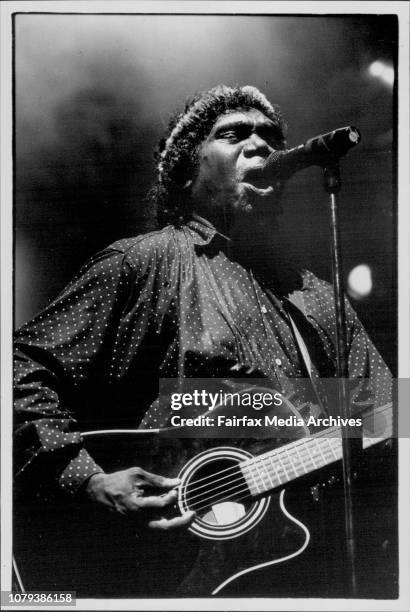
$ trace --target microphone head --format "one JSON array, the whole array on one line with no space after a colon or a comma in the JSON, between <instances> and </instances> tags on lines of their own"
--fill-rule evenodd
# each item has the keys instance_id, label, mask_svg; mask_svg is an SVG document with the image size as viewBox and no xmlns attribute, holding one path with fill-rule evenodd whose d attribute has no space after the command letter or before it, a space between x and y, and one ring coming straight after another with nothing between
<instances>
[{"instance_id":1,"label":"microphone head","mask_svg":"<svg viewBox=\"0 0 410 612\"><path fill-rule=\"evenodd\" d=\"M266 175L279 182L287 180L297 171L306 166L305 159L304 146L302 145L291 149L279 150L273 151L266 160L263 172Z\"/></svg>"},{"instance_id":2,"label":"microphone head","mask_svg":"<svg viewBox=\"0 0 410 612\"><path fill-rule=\"evenodd\" d=\"M311 138L303 145L289 149L274 151L269 156L266 161L264 168L264 174L276 180L286 180L299 170L313 166L325 166L330 163L335 163L353 147L359 144L361 137L359 130L351 125Z\"/></svg>"},{"instance_id":3,"label":"microphone head","mask_svg":"<svg viewBox=\"0 0 410 612\"><path fill-rule=\"evenodd\" d=\"M265 176L273 177L277 177L279 179L281 172L283 160L288 150L275 150L268 156L263 167L262 172Z\"/></svg>"},{"instance_id":4,"label":"microphone head","mask_svg":"<svg viewBox=\"0 0 410 612\"><path fill-rule=\"evenodd\" d=\"M360 143L361 137L359 130L353 126L346 126L308 140L304 146L306 154L317 158L317 163L320 165L323 160L326 161L330 156L334 158L339 158L343 156L353 147Z\"/></svg>"},{"instance_id":5,"label":"microphone head","mask_svg":"<svg viewBox=\"0 0 410 612\"><path fill-rule=\"evenodd\" d=\"M329 163L337 163L338 159L343 156L353 147L360 143L361 137L359 130L353 126L346 126L325 134L317 136L308 140L305 144L286 150L276 150L272 152L266 160L265 164L262 171L264 176L276 181L282 181L286 180L296 172L304 168L314 165L325 167Z\"/></svg>"}]
</instances>

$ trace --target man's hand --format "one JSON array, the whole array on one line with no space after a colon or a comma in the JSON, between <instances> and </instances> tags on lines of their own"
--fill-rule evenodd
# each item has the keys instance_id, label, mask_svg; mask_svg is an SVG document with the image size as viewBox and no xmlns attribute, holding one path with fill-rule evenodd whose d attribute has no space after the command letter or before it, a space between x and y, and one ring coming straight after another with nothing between
<instances>
[{"instance_id":1,"label":"man's hand","mask_svg":"<svg viewBox=\"0 0 410 612\"><path fill-rule=\"evenodd\" d=\"M174 488L180 484L179 479L171 479L150 473L138 467L133 467L126 470L119 471L109 474L102 473L94 474L88 481L85 488L85 492L89 499L103 505L112 511L146 518L148 527L155 529L166 530L188 525L194 520L195 512L188 512L183 515L168 519L161 516L161 510L174 504L177 499L177 492Z\"/></svg>"}]
</instances>

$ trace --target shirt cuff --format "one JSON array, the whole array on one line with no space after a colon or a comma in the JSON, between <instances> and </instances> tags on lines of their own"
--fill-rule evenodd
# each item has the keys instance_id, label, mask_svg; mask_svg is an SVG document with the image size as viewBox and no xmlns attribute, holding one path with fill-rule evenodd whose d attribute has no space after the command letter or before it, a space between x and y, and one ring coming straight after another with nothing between
<instances>
[{"instance_id":1,"label":"shirt cuff","mask_svg":"<svg viewBox=\"0 0 410 612\"><path fill-rule=\"evenodd\" d=\"M59 478L59 484L62 489L70 494L75 495L86 481L94 474L99 473L104 473L104 470L97 464L95 462L85 449L81 449L78 454L66 467Z\"/></svg>"}]
</instances>

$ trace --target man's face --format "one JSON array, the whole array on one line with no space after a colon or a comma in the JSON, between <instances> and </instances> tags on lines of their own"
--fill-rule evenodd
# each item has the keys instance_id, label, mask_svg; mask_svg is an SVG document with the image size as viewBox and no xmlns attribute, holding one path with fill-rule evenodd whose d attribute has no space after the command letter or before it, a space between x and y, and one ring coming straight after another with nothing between
<instances>
[{"instance_id":1,"label":"man's face","mask_svg":"<svg viewBox=\"0 0 410 612\"><path fill-rule=\"evenodd\" d=\"M208 136L199 148L199 170L192 187L192 194L194 202L194 209L205 214L211 214L221 210L238 215L254 212L274 212L274 203L278 196L277 186L260 173L268 156L276 149L281 148L281 136L275 124L257 109L239 110L223 115L217 119Z\"/></svg>"}]
</instances>

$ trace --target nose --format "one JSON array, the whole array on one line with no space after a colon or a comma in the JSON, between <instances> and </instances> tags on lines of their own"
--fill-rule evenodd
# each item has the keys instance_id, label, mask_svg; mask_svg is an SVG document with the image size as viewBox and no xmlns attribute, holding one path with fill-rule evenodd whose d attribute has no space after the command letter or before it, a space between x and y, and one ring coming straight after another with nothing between
<instances>
[{"instance_id":1,"label":"nose","mask_svg":"<svg viewBox=\"0 0 410 612\"><path fill-rule=\"evenodd\" d=\"M243 149L243 154L247 157L257 156L256 155L265 157L269 155L273 150L263 137L255 132L253 132L248 138Z\"/></svg>"}]
</instances>

